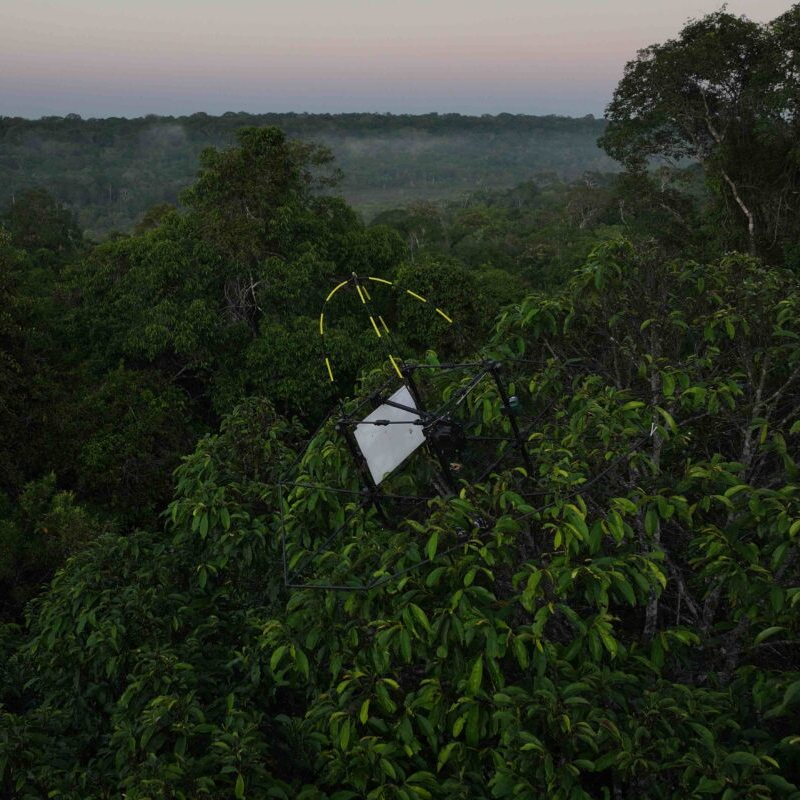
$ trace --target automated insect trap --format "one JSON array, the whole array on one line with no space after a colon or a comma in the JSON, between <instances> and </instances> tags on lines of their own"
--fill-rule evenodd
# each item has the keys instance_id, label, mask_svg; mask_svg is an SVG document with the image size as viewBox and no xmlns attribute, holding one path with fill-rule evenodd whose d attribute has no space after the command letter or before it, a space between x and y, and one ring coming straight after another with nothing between
<instances>
[{"instance_id":1,"label":"automated insect trap","mask_svg":"<svg viewBox=\"0 0 800 800\"><path fill-rule=\"evenodd\" d=\"M492 358L466 363L410 362L403 359L383 316L373 304L369 289L393 291L395 304L411 301L428 307L444 325L454 324L449 315L420 294L379 277L362 278L354 274L331 289L320 313L319 324L326 378L335 385L334 365L325 345L330 303L348 289L356 294L378 345L383 349L389 374L383 384L357 401L341 401L278 483L285 585L292 587L350 591L372 589L424 564L426 560L388 570L385 557L379 565L365 565L356 576L351 566L339 568L336 544L352 566L354 549L367 529L401 530L411 521L423 526L432 505L457 501L460 488L481 483L511 455L516 452L529 475L532 470L526 447L527 436L533 425L501 362ZM328 464L319 454L341 452L342 443L356 469L357 485L352 470L342 469L339 455ZM319 505L331 508L332 523L324 518ZM499 424L491 410L500 407ZM483 520L469 522L480 528Z\"/></svg>"}]
</instances>

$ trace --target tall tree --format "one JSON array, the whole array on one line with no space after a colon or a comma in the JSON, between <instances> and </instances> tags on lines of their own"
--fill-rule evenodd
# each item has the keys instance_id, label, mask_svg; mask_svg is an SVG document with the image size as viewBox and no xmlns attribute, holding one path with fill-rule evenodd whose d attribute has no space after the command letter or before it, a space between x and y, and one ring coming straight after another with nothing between
<instances>
[{"instance_id":1,"label":"tall tree","mask_svg":"<svg viewBox=\"0 0 800 800\"><path fill-rule=\"evenodd\" d=\"M265 277L258 274L264 262L270 259L285 260L319 219L315 219L319 204L314 192L337 181L336 173L325 175L324 171L334 159L330 151L319 146L287 140L283 131L276 127L256 128L249 127L236 132L239 147L227 150L205 149L201 155L201 171L197 183L182 195L182 201L193 210L203 236L227 262L225 293L232 315L250 323L255 331L259 305L257 295Z\"/></svg>"},{"instance_id":2,"label":"tall tree","mask_svg":"<svg viewBox=\"0 0 800 800\"><path fill-rule=\"evenodd\" d=\"M725 210L724 221L730 228L728 246L744 247L752 253L783 259L800 227L798 223L800 172L798 157L798 101L800 86L797 58L800 5L795 5L790 11L770 24L760 24L722 10L687 24L677 39L649 46L628 64L606 113L610 123L600 142L608 153L634 171L642 171L655 156L677 162L688 159L701 163Z\"/></svg>"}]
</instances>

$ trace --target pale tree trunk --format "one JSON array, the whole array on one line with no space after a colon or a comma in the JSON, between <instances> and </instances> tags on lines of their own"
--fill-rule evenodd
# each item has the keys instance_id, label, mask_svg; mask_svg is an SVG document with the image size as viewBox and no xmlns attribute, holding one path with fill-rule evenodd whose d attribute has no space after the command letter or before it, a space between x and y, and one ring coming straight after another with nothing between
<instances>
[{"instance_id":1,"label":"pale tree trunk","mask_svg":"<svg viewBox=\"0 0 800 800\"><path fill-rule=\"evenodd\" d=\"M755 222L753 213L743 201L736 185L725 170L721 170L722 176L730 188L736 202L748 220L748 250L751 255L756 255Z\"/></svg>"},{"instance_id":2,"label":"pale tree trunk","mask_svg":"<svg viewBox=\"0 0 800 800\"><path fill-rule=\"evenodd\" d=\"M748 221L748 248L751 255L756 255L755 218L751 210L745 203L736 184L724 169L720 167L720 173L724 180L728 185L738 206L744 214ZM723 143L723 138L712 122L710 112L705 94L702 94L706 112L705 117L706 127L719 148ZM705 162L705 160L700 153L700 162Z\"/></svg>"}]
</instances>

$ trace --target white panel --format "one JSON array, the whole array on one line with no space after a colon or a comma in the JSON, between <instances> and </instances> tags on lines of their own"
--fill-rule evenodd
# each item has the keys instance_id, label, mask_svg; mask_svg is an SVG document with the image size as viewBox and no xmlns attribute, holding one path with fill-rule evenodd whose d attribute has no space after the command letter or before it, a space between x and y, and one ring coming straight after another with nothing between
<instances>
[{"instance_id":1,"label":"white panel","mask_svg":"<svg viewBox=\"0 0 800 800\"><path fill-rule=\"evenodd\" d=\"M394 423L406 422L410 424L392 424L383 426L371 424L358 424L355 428L355 437L361 451L365 458L372 477L376 485L395 469L425 441L422 425L412 423L419 418L418 414L388 405L382 404L363 420L368 423L375 420L388 420ZM403 386L388 399L395 402L413 408L417 407L407 387Z\"/></svg>"}]
</instances>

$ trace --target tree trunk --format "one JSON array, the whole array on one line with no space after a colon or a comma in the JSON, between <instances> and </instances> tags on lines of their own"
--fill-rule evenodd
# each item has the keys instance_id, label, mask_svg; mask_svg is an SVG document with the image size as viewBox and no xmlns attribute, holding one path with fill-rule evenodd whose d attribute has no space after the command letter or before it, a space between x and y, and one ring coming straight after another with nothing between
<instances>
[{"instance_id":1,"label":"tree trunk","mask_svg":"<svg viewBox=\"0 0 800 800\"><path fill-rule=\"evenodd\" d=\"M749 209L740 196L737 186L729 176L724 169L721 172L723 178L729 186L736 202L748 220L748 250L751 255L756 255L755 220L753 212Z\"/></svg>"}]
</instances>

